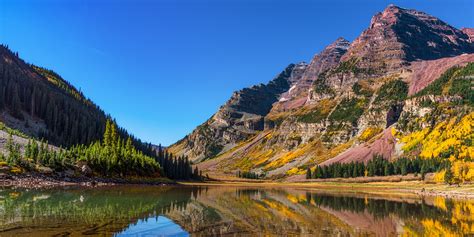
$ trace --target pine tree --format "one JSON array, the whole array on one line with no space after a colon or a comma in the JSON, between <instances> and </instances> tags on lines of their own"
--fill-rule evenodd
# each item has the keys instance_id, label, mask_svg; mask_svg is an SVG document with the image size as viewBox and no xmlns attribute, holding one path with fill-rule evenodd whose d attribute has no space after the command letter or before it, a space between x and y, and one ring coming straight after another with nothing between
<instances>
[{"instance_id":1,"label":"pine tree","mask_svg":"<svg viewBox=\"0 0 474 237\"><path fill-rule=\"evenodd\" d=\"M131 137L128 137L126 143L125 148L125 152L126 156L131 156L133 152L133 146Z\"/></svg>"},{"instance_id":2,"label":"pine tree","mask_svg":"<svg viewBox=\"0 0 474 237\"><path fill-rule=\"evenodd\" d=\"M195 179L196 177L196 179L199 178L199 171L197 165L194 170L194 171L193 175Z\"/></svg>"},{"instance_id":3,"label":"pine tree","mask_svg":"<svg viewBox=\"0 0 474 237\"><path fill-rule=\"evenodd\" d=\"M9 154L8 153L7 162L11 165L16 165L20 162L20 158L21 154L20 153L20 149L19 145L14 142L12 134L10 133L8 138L6 147Z\"/></svg>"},{"instance_id":4,"label":"pine tree","mask_svg":"<svg viewBox=\"0 0 474 237\"><path fill-rule=\"evenodd\" d=\"M422 180L426 179L425 178L425 174L426 174L428 170L427 165L424 161L421 166L420 172L421 174Z\"/></svg>"},{"instance_id":5,"label":"pine tree","mask_svg":"<svg viewBox=\"0 0 474 237\"><path fill-rule=\"evenodd\" d=\"M453 173L451 169L451 164L449 163L447 163L446 168L446 170L444 178L445 183L450 184L454 183L453 182L453 180L454 176Z\"/></svg>"},{"instance_id":6,"label":"pine tree","mask_svg":"<svg viewBox=\"0 0 474 237\"><path fill-rule=\"evenodd\" d=\"M110 147L111 142L112 144L111 131L111 121L108 119L106 122L105 132L104 133L103 138L104 146L106 147Z\"/></svg>"},{"instance_id":7,"label":"pine tree","mask_svg":"<svg viewBox=\"0 0 474 237\"><path fill-rule=\"evenodd\" d=\"M408 172L406 159L403 159L401 163L400 169L401 171L401 175L405 176L405 174L406 176Z\"/></svg>"},{"instance_id":8,"label":"pine tree","mask_svg":"<svg viewBox=\"0 0 474 237\"><path fill-rule=\"evenodd\" d=\"M306 175L306 179L311 179L312 177L311 168L308 167L307 170Z\"/></svg>"}]
</instances>

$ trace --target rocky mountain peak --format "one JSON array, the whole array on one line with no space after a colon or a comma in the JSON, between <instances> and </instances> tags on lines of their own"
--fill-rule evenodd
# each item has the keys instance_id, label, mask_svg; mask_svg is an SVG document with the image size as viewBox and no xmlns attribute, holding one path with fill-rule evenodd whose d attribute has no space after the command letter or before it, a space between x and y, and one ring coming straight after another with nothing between
<instances>
[{"instance_id":1,"label":"rocky mountain peak","mask_svg":"<svg viewBox=\"0 0 474 237\"><path fill-rule=\"evenodd\" d=\"M349 48L350 44L350 42L344 38L343 37L339 37L332 43L325 48L322 53L324 53L331 50L337 49L342 50L346 50Z\"/></svg>"},{"instance_id":2,"label":"rocky mountain peak","mask_svg":"<svg viewBox=\"0 0 474 237\"><path fill-rule=\"evenodd\" d=\"M295 64L294 67L293 66L290 77L288 79L289 84L292 85L300 81L308 66L309 65L305 62L302 62Z\"/></svg>"},{"instance_id":3,"label":"rocky mountain peak","mask_svg":"<svg viewBox=\"0 0 474 237\"><path fill-rule=\"evenodd\" d=\"M316 54L308 66L302 80L311 83L316 80L318 75L322 72L337 65L340 61L341 57L346 53L350 45L349 41L341 37L340 37L332 43L327 46L318 54Z\"/></svg>"},{"instance_id":4,"label":"rocky mountain peak","mask_svg":"<svg viewBox=\"0 0 474 237\"><path fill-rule=\"evenodd\" d=\"M306 103L308 92L312 85L313 81L317 80L319 74L324 71L336 66L339 62L341 57L347 50L351 43L344 38L340 37L327 46L318 54L314 56L309 65L305 63L300 63L295 66L289 79L290 85L290 89L286 92L282 94L278 102L273 107L272 111L275 112L283 111L303 106Z\"/></svg>"},{"instance_id":5,"label":"rocky mountain peak","mask_svg":"<svg viewBox=\"0 0 474 237\"><path fill-rule=\"evenodd\" d=\"M474 28L462 28L461 31L469 37L471 43L474 43Z\"/></svg>"},{"instance_id":6,"label":"rocky mountain peak","mask_svg":"<svg viewBox=\"0 0 474 237\"><path fill-rule=\"evenodd\" d=\"M369 26L351 45L347 53L342 59L342 61L355 60L359 61L357 67L362 68L376 69L379 71L386 71L392 69L397 69L409 62L419 60L430 60L459 55L463 53L470 53L474 52L474 46L467 35L463 32L449 25L441 20L426 13L414 10L401 8L394 5L389 5L385 10L374 15Z\"/></svg>"},{"instance_id":7,"label":"rocky mountain peak","mask_svg":"<svg viewBox=\"0 0 474 237\"><path fill-rule=\"evenodd\" d=\"M391 4L382 12L380 12L373 16L370 23L369 29L371 29L385 25L388 25L393 24L397 21L398 17L401 13L402 9L392 4Z\"/></svg>"}]
</instances>

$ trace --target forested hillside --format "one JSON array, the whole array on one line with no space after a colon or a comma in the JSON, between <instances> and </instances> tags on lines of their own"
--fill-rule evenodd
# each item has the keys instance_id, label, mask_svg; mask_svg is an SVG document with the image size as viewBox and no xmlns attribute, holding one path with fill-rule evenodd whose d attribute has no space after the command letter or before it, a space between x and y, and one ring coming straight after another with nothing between
<instances>
[{"instance_id":1,"label":"forested hillside","mask_svg":"<svg viewBox=\"0 0 474 237\"><path fill-rule=\"evenodd\" d=\"M80 91L53 71L26 63L14 53L5 46L1 44L0 49L0 120L7 126L20 131L39 140L43 139L56 146L68 147L79 144L89 144L100 139L105 130L106 120L112 118ZM131 135L123 128L118 128L118 134L124 139L131 137L133 145L138 149L148 155L153 155L151 144L146 144Z\"/></svg>"},{"instance_id":2,"label":"forested hillside","mask_svg":"<svg viewBox=\"0 0 474 237\"><path fill-rule=\"evenodd\" d=\"M0 45L0 131L9 134L4 145L0 146L0 162L3 169L15 173L19 173L32 171L46 173L66 172L73 176L80 175L111 177L146 176L159 177L164 176L175 179L184 179L199 178L199 171L191 169L191 163L184 157L176 157L149 143L145 143L127 132L124 128L119 127L112 117L106 113L80 91L53 71L37 66L26 63L5 46ZM28 143L24 142L28 138Z\"/></svg>"}]
</instances>

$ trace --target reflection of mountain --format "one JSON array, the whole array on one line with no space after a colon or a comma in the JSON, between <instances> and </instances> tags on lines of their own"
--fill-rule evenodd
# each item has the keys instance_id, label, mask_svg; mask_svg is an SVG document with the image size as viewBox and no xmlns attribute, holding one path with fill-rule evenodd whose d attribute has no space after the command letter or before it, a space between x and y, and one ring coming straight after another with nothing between
<instances>
[{"instance_id":1,"label":"reflection of mountain","mask_svg":"<svg viewBox=\"0 0 474 237\"><path fill-rule=\"evenodd\" d=\"M208 193L200 196L188 206L187 210L183 212L175 212L167 213L167 215L182 225L187 230L194 235L199 236L222 234L246 234L259 233L265 235L295 235L299 234L310 235L322 234L329 235L337 235L341 234L346 235L351 233L351 228L332 216L318 208L308 206L305 202L304 193L300 193L296 195L280 190L270 190L223 188L217 189L210 189ZM197 222L192 218L197 217ZM212 220L203 222L201 220Z\"/></svg>"},{"instance_id":2,"label":"reflection of mountain","mask_svg":"<svg viewBox=\"0 0 474 237\"><path fill-rule=\"evenodd\" d=\"M339 193L276 188L210 187L138 187L126 186L84 190L15 191L11 190L0 191L0 236L7 235L83 235L87 234L108 236L125 231L143 230L146 225L149 230L163 233L167 228L160 228L159 223L153 220L158 216L165 216L194 236L237 235L264 235L345 236L392 236L396 235L421 236L462 236L462 234L474 234L474 200L464 201L452 201L441 198L422 199L401 199L394 197L350 194L346 195Z\"/></svg>"},{"instance_id":3,"label":"reflection of mountain","mask_svg":"<svg viewBox=\"0 0 474 237\"><path fill-rule=\"evenodd\" d=\"M423 200L417 199L401 199L392 197L388 200L383 197L344 195L281 189L249 189L227 188L211 188L196 198L192 200L185 210L173 211L165 214L196 236L231 234L246 234L259 233L265 235L304 235L313 236L356 235L395 236L407 234L411 236L432 236L449 234L453 236L461 236L466 233L471 233L474 226L474 201L451 201L440 198Z\"/></svg>"}]
</instances>

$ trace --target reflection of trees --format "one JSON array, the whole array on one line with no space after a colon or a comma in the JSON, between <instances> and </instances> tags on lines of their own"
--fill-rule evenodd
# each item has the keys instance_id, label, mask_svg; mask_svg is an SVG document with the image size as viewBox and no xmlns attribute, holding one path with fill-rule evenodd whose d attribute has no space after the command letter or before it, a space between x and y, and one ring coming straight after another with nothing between
<instances>
[{"instance_id":1,"label":"reflection of trees","mask_svg":"<svg viewBox=\"0 0 474 237\"><path fill-rule=\"evenodd\" d=\"M455 201L443 199L443 203L435 206L429 205L424 202L412 203L394 201L379 199L369 199L357 197L339 196L317 194L306 192L307 203L315 203L315 205L325 207L337 211L349 211L355 213L360 213L367 212L375 218L379 219L395 215L404 220L412 233L429 233L433 234L434 229L439 229L444 231L441 233L464 233L459 230L469 230L470 227L474 227L474 204L467 201Z\"/></svg>"},{"instance_id":2,"label":"reflection of trees","mask_svg":"<svg viewBox=\"0 0 474 237\"><path fill-rule=\"evenodd\" d=\"M257 189L243 188L241 189L236 189L236 194L237 198L243 197L248 196L246 197L251 197L260 196L261 192L263 192L264 191Z\"/></svg>"},{"instance_id":3,"label":"reflection of trees","mask_svg":"<svg viewBox=\"0 0 474 237\"><path fill-rule=\"evenodd\" d=\"M144 187L129 187L115 188L90 189L43 191L26 191L18 192L11 190L0 191L0 230L8 230L18 226L27 227L33 227L53 225L67 221L71 223L77 223L85 228L89 226L101 226L109 232L119 231L130 224L146 218L175 210L185 210L187 203L191 200L192 196L196 197L202 191L197 188L183 188L173 189L165 188L161 189Z\"/></svg>"}]
</instances>

